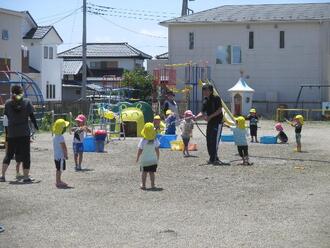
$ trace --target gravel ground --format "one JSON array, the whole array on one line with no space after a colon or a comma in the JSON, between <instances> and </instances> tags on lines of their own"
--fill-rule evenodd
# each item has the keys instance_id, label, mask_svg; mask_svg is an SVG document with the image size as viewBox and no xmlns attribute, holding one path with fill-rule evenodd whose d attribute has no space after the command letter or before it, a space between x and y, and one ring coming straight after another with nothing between
<instances>
[{"instance_id":1,"label":"gravel ground","mask_svg":"<svg viewBox=\"0 0 330 248\"><path fill-rule=\"evenodd\" d=\"M193 142L198 144L199 151L193 153L197 157L183 158L181 152L162 150L156 180L159 191L143 191L139 190L140 174L138 166L134 163L138 138L129 138L124 141L112 141L106 146L107 154L85 153L83 165L87 170L83 172L74 172L71 152L67 168L62 178L74 188L64 190L56 189L54 185L55 171L53 161L51 137L49 133L39 134L32 146L32 176L36 179L36 183L27 185L14 183L14 162L9 169L6 183L0 183L0 222L6 229L0 236L0 247L140 247L267 247L330 248L330 172L329 141L330 125L326 123L307 123L303 128L302 137L303 153L294 153L294 130L285 125L291 143L284 145L273 145L251 144L249 150L254 166L240 166L236 148L232 143L222 143L220 148L222 160L231 161L231 166L214 166L206 165L207 155L204 136L195 128ZM259 135L274 134L273 128L274 122L262 121ZM66 139L71 151L71 138L68 134ZM4 157L4 151L0 150L0 157Z\"/></svg>"}]
</instances>

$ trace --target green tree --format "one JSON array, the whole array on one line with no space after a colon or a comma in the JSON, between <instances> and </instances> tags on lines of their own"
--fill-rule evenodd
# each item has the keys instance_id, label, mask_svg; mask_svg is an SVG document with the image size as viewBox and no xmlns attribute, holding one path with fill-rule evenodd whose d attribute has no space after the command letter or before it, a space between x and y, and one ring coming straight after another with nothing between
<instances>
[{"instance_id":1,"label":"green tree","mask_svg":"<svg viewBox=\"0 0 330 248\"><path fill-rule=\"evenodd\" d=\"M130 87L141 91L140 97L140 101L141 100L149 102L151 101L153 77L146 72L145 70L141 69L136 69L132 71L125 71L123 75L123 83L126 87Z\"/></svg>"}]
</instances>

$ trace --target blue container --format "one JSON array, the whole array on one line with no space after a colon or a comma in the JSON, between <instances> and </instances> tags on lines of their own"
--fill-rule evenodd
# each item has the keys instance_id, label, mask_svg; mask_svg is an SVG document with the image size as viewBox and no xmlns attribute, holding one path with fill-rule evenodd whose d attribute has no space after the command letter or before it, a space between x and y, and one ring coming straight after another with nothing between
<instances>
[{"instance_id":1,"label":"blue container","mask_svg":"<svg viewBox=\"0 0 330 248\"><path fill-rule=\"evenodd\" d=\"M104 148L105 142L104 140L95 140L95 150L96 152L100 152L100 153L104 152Z\"/></svg>"},{"instance_id":2,"label":"blue container","mask_svg":"<svg viewBox=\"0 0 330 248\"><path fill-rule=\"evenodd\" d=\"M234 142L234 135L232 134L223 134L221 137L221 141L224 142Z\"/></svg>"},{"instance_id":3,"label":"blue container","mask_svg":"<svg viewBox=\"0 0 330 248\"><path fill-rule=\"evenodd\" d=\"M84 152L95 152L95 140L93 136L86 136L83 141L84 148Z\"/></svg>"},{"instance_id":4,"label":"blue container","mask_svg":"<svg viewBox=\"0 0 330 248\"><path fill-rule=\"evenodd\" d=\"M105 141L107 136L106 134L102 134L102 135L99 134L94 136L96 141Z\"/></svg>"},{"instance_id":5,"label":"blue container","mask_svg":"<svg viewBox=\"0 0 330 248\"><path fill-rule=\"evenodd\" d=\"M265 144L276 144L277 142L277 140L275 136L262 136L260 139L260 143Z\"/></svg>"},{"instance_id":6,"label":"blue container","mask_svg":"<svg viewBox=\"0 0 330 248\"><path fill-rule=\"evenodd\" d=\"M175 140L177 139L177 135L165 135L157 134L157 137L160 143L160 148L171 148L171 146L170 142Z\"/></svg>"}]
</instances>

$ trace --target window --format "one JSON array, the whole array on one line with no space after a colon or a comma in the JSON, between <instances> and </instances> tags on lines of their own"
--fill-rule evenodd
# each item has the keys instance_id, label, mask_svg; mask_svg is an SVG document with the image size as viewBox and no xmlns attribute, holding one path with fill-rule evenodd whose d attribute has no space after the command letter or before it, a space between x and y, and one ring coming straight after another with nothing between
<instances>
[{"instance_id":1,"label":"window","mask_svg":"<svg viewBox=\"0 0 330 248\"><path fill-rule=\"evenodd\" d=\"M285 32L284 31L280 31L280 49L283 49L285 46Z\"/></svg>"},{"instance_id":2,"label":"window","mask_svg":"<svg viewBox=\"0 0 330 248\"><path fill-rule=\"evenodd\" d=\"M76 95L81 95L81 91L82 90L78 89L75 91Z\"/></svg>"},{"instance_id":3,"label":"window","mask_svg":"<svg viewBox=\"0 0 330 248\"><path fill-rule=\"evenodd\" d=\"M48 57L48 46L44 46L44 59L47 59Z\"/></svg>"},{"instance_id":4,"label":"window","mask_svg":"<svg viewBox=\"0 0 330 248\"><path fill-rule=\"evenodd\" d=\"M189 48L190 50L194 49L194 34L195 33L191 32L189 34Z\"/></svg>"},{"instance_id":5,"label":"window","mask_svg":"<svg viewBox=\"0 0 330 248\"><path fill-rule=\"evenodd\" d=\"M90 62L90 69L107 69L118 68L118 61L101 61L97 62Z\"/></svg>"},{"instance_id":6,"label":"window","mask_svg":"<svg viewBox=\"0 0 330 248\"><path fill-rule=\"evenodd\" d=\"M249 32L249 49L254 49L254 32Z\"/></svg>"},{"instance_id":7,"label":"window","mask_svg":"<svg viewBox=\"0 0 330 248\"><path fill-rule=\"evenodd\" d=\"M9 35L8 30L2 30L2 40L8 40L9 39Z\"/></svg>"},{"instance_id":8,"label":"window","mask_svg":"<svg viewBox=\"0 0 330 248\"><path fill-rule=\"evenodd\" d=\"M53 59L53 47L49 47L49 59Z\"/></svg>"},{"instance_id":9,"label":"window","mask_svg":"<svg viewBox=\"0 0 330 248\"><path fill-rule=\"evenodd\" d=\"M56 96L55 92L56 88L54 84L47 84L46 89L46 98L49 99L55 99L56 97Z\"/></svg>"},{"instance_id":10,"label":"window","mask_svg":"<svg viewBox=\"0 0 330 248\"><path fill-rule=\"evenodd\" d=\"M226 46L218 46L217 50L216 59L216 64L241 64L242 62L242 55L240 46L233 46L230 45Z\"/></svg>"}]
</instances>

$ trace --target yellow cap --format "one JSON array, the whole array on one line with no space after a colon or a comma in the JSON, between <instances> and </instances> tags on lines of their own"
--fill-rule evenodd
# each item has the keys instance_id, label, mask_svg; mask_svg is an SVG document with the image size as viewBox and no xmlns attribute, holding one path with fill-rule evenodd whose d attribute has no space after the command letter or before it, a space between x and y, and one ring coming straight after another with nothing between
<instances>
[{"instance_id":1,"label":"yellow cap","mask_svg":"<svg viewBox=\"0 0 330 248\"><path fill-rule=\"evenodd\" d=\"M69 122L64 120L65 119L57 119L54 124L53 127L53 132L55 135L59 135L63 133L64 128L68 127L70 123Z\"/></svg>"},{"instance_id":2,"label":"yellow cap","mask_svg":"<svg viewBox=\"0 0 330 248\"><path fill-rule=\"evenodd\" d=\"M238 116L240 117L235 118L237 122L237 127L243 129L245 129L246 128L245 123L245 118L242 116Z\"/></svg>"},{"instance_id":3,"label":"yellow cap","mask_svg":"<svg viewBox=\"0 0 330 248\"><path fill-rule=\"evenodd\" d=\"M154 140L156 137L156 131L155 131L153 123L148 122L148 123L145 124L143 130L141 132L142 137L147 140Z\"/></svg>"},{"instance_id":4,"label":"yellow cap","mask_svg":"<svg viewBox=\"0 0 330 248\"><path fill-rule=\"evenodd\" d=\"M161 117L159 115L155 115L157 116L154 116L154 120L161 120Z\"/></svg>"},{"instance_id":5,"label":"yellow cap","mask_svg":"<svg viewBox=\"0 0 330 248\"><path fill-rule=\"evenodd\" d=\"M172 111L169 109L168 109L165 114L168 115L172 114Z\"/></svg>"},{"instance_id":6,"label":"yellow cap","mask_svg":"<svg viewBox=\"0 0 330 248\"><path fill-rule=\"evenodd\" d=\"M297 115L293 118L297 120L298 120L301 125L305 124L304 123L304 119L302 115Z\"/></svg>"},{"instance_id":7,"label":"yellow cap","mask_svg":"<svg viewBox=\"0 0 330 248\"><path fill-rule=\"evenodd\" d=\"M251 108L249 112L252 113L256 113L256 109L254 108L252 108L252 110Z\"/></svg>"}]
</instances>

